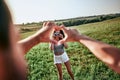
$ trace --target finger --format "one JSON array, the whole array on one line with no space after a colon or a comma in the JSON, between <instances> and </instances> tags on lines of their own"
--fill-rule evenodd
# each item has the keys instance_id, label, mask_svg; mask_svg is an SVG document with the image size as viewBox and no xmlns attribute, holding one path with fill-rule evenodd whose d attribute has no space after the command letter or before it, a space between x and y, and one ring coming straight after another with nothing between
<instances>
[{"instance_id":1,"label":"finger","mask_svg":"<svg viewBox=\"0 0 120 80\"><path fill-rule=\"evenodd\" d=\"M65 33L69 34L68 33L69 28L67 28L63 25L60 26L61 28L64 32Z\"/></svg>"},{"instance_id":2,"label":"finger","mask_svg":"<svg viewBox=\"0 0 120 80\"><path fill-rule=\"evenodd\" d=\"M74 32L78 34L82 34L80 33L79 32L77 29L73 29Z\"/></svg>"},{"instance_id":3,"label":"finger","mask_svg":"<svg viewBox=\"0 0 120 80\"><path fill-rule=\"evenodd\" d=\"M56 31L61 30L61 27L57 25L54 26L56 27L54 27Z\"/></svg>"},{"instance_id":4,"label":"finger","mask_svg":"<svg viewBox=\"0 0 120 80\"><path fill-rule=\"evenodd\" d=\"M52 27L57 25L53 22L49 22L48 21L47 26L52 26Z\"/></svg>"},{"instance_id":5,"label":"finger","mask_svg":"<svg viewBox=\"0 0 120 80\"><path fill-rule=\"evenodd\" d=\"M47 22L46 25L47 26L51 26L52 23L51 22Z\"/></svg>"},{"instance_id":6,"label":"finger","mask_svg":"<svg viewBox=\"0 0 120 80\"><path fill-rule=\"evenodd\" d=\"M79 31L75 29L71 29L75 32L77 32Z\"/></svg>"},{"instance_id":7,"label":"finger","mask_svg":"<svg viewBox=\"0 0 120 80\"><path fill-rule=\"evenodd\" d=\"M47 22L44 22L43 25L43 27L46 26Z\"/></svg>"},{"instance_id":8,"label":"finger","mask_svg":"<svg viewBox=\"0 0 120 80\"><path fill-rule=\"evenodd\" d=\"M44 22L43 25L43 27L46 27L51 26L51 22Z\"/></svg>"}]
</instances>

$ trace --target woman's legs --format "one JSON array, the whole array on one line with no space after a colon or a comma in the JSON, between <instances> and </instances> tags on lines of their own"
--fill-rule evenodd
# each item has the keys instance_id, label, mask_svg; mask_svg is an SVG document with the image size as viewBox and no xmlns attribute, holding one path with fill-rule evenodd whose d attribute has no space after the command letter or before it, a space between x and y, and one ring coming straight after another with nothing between
<instances>
[{"instance_id":1,"label":"woman's legs","mask_svg":"<svg viewBox=\"0 0 120 80\"><path fill-rule=\"evenodd\" d=\"M69 60L68 61L64 63L70 76L71 76L72 80L74 80L74 76L71 70L71 66Z\"/></svg>"},{"instance_id":2,"label":"woman's legs","mask_svg":"<svg viewBox=\"0 0 120 80\"><path fill-rule=\"evenodd\" d=\"M59 74L59 80L63 80L62 71L62 64L60 63L58 64L57 62L56 66Z\"/></svg>"}]
</instances>

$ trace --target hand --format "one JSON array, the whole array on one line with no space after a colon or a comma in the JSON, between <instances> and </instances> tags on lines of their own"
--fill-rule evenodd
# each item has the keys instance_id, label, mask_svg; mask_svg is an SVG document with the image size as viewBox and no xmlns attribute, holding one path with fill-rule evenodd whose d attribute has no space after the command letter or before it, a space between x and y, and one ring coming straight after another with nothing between
<instances>
[{"instance_id":1,"label":"hand","mask_svg":"<svg viewBox=\"0 0 120 80\"><path fill-rule=\"evenodd\" d=\"M58 36L62 39L63 39L63 35L61 34Z\"/></svg>"},{"instance_id":2,"label":"hand","mask_svg":"<svg viewBox=\"0 0 120 80\"><path fill-rule=\"evenodd\" d=\"M50 37L52 32L53 32L55 27L56 27L55 23L50 22L47 22L43 23L43 27L39 30L41 31L38 31L38 34L41 34L39 35L40 39L40 42L50 42L51 41Z\"/></svg>"},{"instance_id":3,"label":"hand","mask_svg":"<svg viewBox=\"0 0 120 80\"><path fill-rule=\"evenodd\" d=\"M19 41L18 44L20 44L22 46L24 53L24 54L28 52L32 47L41 42L54 42L56 41L52 41L50 38L51 32L54 31L54 28L57 28L55 24L51 22L45 22L43 25L43 26L39 31L32 35L27 38L24 39Z\"/></svg>"},{"instance_id":4,"label":"hand","mask_svg":"<svg viewBox=\"0 0 120 80\"><path fill-rule=\"evenodd\" d=\"M81 37L82 39L82 35L75 29L66 28L64 27L66 26L62 25L60 26L63 31L64 31L65 36L66 37L62 39L65 41L79 41L80 39Z\"/></svg>"}]
</instances>

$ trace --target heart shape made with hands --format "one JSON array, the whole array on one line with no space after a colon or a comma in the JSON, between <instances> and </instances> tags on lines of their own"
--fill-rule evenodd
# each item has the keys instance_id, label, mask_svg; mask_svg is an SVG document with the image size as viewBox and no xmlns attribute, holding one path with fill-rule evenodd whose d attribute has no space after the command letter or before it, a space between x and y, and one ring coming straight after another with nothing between
<instances>
[{"instance_id":1,"label":"heart shape made with hands","mask_svg":"<svg viewBox=\"0 0 120 80\"><path fill-rule=\"evenodd\" d=\"M52 22L46 22L43 24L43 28L40 30L43 31L42 37L41 37L41 41L45 42L53 42L56 41L56 42L60 42L62 41L65 42L68 39L68 34L69 34L69 32L67 32L69 30L65 28L65 26L62 25L61 26L56 25L55 23ZM57 41L56 40L52 40L55 39L57 37L57 35L59 36L60 39L58 40ZM60 33L58 34L58 33ZM67 33L66 32L67 32ZM60 34L60 35L59 35ZM44 36L44 37L43 37Z\"/></svg>"}]
</instances>

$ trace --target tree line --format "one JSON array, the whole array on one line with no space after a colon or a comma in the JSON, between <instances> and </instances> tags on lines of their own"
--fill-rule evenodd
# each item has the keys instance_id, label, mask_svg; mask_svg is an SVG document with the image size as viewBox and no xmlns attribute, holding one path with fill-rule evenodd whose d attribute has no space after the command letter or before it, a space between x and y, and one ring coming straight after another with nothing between
<instances>
[{"instance_id":1,"label":"tree line","mask_svg":"<svg viewBox=\"0 0 120 80\"><path fill-rule=\"evenodd\" d=\"M112 19L118 17L120 17L120 13L115 13L117 14L112 14L102 15L92 16L84 17L80 17L68 19L54 20L53 21L54 23L55 21L57 25L65 25L66 27L71 26L75 26L89 23L101 22L102 21ZM28 23L24 24L24 23L21 25L25 26L30 27L33 26L31 27L36 26L38 27L39 25L41 27L43 23L44 22L46 22L44 21L42 22L36 22Z\"/></svg>"},{"instance_id":2,"label":"tree line","mask_svg":"<svg viewBox=\"0 0 120 80\"><path fill-rule=\"evenodd\" d=\"M111 19L118 17L120 17L120 14L113 14L115 15L112 14L110 15L105 15L97 16L93 16L82 18L78 18L70 19L63 21L57 21L55 22L59 25L63 25L62 24L66 26L66 27L69 26L75 26L83 24L91 23L98 22Z\"/></svg>"}]
</instances>

